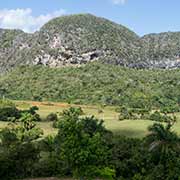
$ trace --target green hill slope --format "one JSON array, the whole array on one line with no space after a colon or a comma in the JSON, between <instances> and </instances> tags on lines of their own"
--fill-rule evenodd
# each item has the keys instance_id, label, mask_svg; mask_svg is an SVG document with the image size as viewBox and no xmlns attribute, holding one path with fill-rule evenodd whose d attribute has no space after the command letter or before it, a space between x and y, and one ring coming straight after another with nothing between
<instances>
[{"instance_id":1,"label":"green hill slope","mask_svg":"<svg viewBox=\"0 0 180 180\"><path fill-rule=\"evenodd\" d=\"M98 63L91 63L84 66L75 68L74 67L58 68L51 68L39 66L23 67L18 68L0 78L0 87L1 97L4 96L13 99L49 101L64 101L73 103L94 104L101 103L99 104L118 105L126 105L132 107L137 107L152 106L156 107L172 105L180 103L180 83L179 81L180 71L176 70L139 70L124 68L116 66Z\"/></svg>"}]
</instances>

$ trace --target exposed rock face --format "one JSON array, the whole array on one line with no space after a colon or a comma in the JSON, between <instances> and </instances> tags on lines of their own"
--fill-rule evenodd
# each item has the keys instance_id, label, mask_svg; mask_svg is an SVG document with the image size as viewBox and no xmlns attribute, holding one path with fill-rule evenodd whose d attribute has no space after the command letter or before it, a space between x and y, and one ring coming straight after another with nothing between
<instances>
[{"instance_id":1,"label":"exposed rock face","mask_svg":"<svg viewBox=\"0 0 180 180\"><path fill-rule=\"evenodd\" d=\"M105 52L99 50L95 50L80 54L81 53L76 53L74 49L69 49L67 45L62 45L61 39L60 35L55 35L52 41L50 41L49 46L50 50L51 49L49 54L47 54L45 50L41 50L40 54L38 54L32 62L35 65L41 64L46 66L55 67L70 65L78 65L86 63L92 61L97 60L101 57L105 56Z\"/></svg>"},{"instance_id":2,"label":"exposed rock face","mask_svg":"<svg viewBox=\"0 0 180 180\"><path fill-rule=\"evenodd\" d=\"M105 19L96 17L92 15L86 14L84 15L74 15L57 18L49 22L42 27L40 31L33 34L28 34L18 30L6 30L0 29L0 73L8 70L16 66L29 64L34 65L41 65L55 67L84 64L92 61L99 60L108 63L137 68L180 68L180 32L174 33L170 32L166 33L154 34L147 35L141 38L133 32L125 27L112 22Z\"/></svg>"},{"instance_id":3,"label":"exposed rock face","mask_svg":"<svg viewBox=\"0 0 180 180\"><path fill-rule=\"evenodd\" d=\"M39 64L52 65L57 67L64 65L78 65L86 63L92 61L102 59L105 61L110 61L115 64L121 59L123 65L127 62L133 61L134 56L139 50L140 42L139 38L136 34L124 27L111 22L102 18L98 18L94 16L88 14L86 15L81 15L67 16L55 19L44 25L38 33L38 38L39 44L35 47L42 51L32 60L33 64Z\"/></svg>"},{"instance_id":4,"label":"exposed rock face","mask_svg":"<svg viewBox=\"0 0 180 180\"><path fill-rule=\"evenodd\" d=\"M178 68L180 65L180 32L165 32L167 33L153 34L145 35L145 36L141 38L143 46L142 50L141 50L143 55L142 60L145 61L149 62L149 64L148 65L152 67L165 68Z\"/></svg>"}]
</instances>

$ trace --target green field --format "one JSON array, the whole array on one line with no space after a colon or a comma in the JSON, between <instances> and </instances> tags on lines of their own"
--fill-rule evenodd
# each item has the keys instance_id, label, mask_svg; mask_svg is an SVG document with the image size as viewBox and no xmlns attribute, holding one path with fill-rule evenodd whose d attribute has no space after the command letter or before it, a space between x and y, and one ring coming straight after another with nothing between
<instances>
[{"instance_id":1,"label":"green field","mask_svg":"<svg viewBox=\"0 0 180 180\"><path fill-rule=\"evenodd\" d=\"M118 118L118 113L114 111L116 107L112 106L105 107L95 106L81 106L86 116L90 116L93 115L99 119L103 119L107 128L117 134L126 136L128 137L141 138L148 134L147 127L154 123L152 122L154 121L144 120L129 120L119 121ZM65 109L69 108L71 106L79 106L77 105L70 105L66 103L54 103L42 102L44 103L35 102L27 101L29 102L23 101L15 101L16 105L21 109L25 109L35 105L39 107L39 111L38 112L42 118L43 120L49 113L54 112L61 112ZM45 122L39 122L37 123L38 127L42 128L45 136L49 134L56 134L58 129L54 129L52 126L52 122L47 122L43 121ZM180 134L180 114L176 114L178 118L178 120L174 127L175 131L179 134ZM7 126L8 122L0 122L0 128ZM102 113L99 113L99 110L102 110Z\"/></svg>"}]
</instances>

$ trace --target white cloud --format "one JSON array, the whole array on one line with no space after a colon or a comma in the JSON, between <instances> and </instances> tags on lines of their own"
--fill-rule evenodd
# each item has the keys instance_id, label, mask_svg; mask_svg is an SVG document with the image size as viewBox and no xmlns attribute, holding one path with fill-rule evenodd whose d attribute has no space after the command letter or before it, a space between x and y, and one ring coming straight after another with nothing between
<instances>
[{"instance_id":1,"label":"white cloud","mask_svg":"<svg viewBox=\"0 0 180 180\"><path fill-rule=\"evenodd\" d=\"M113 3L117 5L119 4L123 4L127 1L125 0L112 0Z\"/></svg>"},{"instance_id":2,"label":"white cloud","mask_svg":"<svg viewBox=\"0 0 180 180\"><path fill-rule=\"evenodd\" d=\"M48 14L42 15L44 14L37 16L33 16L32 11L32 9L28 8L26 9L6 9L0 10L0 26L1 28L16 29L21 29L26 32L33 32L39 29L40 27L53 18L60 16L66 13L67 12L63 9L58 10Z\"/></svg>"}]
</instances>

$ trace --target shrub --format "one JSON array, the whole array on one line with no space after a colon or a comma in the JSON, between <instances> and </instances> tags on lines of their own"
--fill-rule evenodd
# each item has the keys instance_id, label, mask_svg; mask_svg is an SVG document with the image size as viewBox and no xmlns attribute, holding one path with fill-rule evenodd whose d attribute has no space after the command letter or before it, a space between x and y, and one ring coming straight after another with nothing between
<instances>
[{"instance_id":1,"label":"shrub","mask_svg":"<svg viewBox=\"0 0 180 180\"><path fill-rule=\"evenodd\" d=\"M119 120L133 119L137 119L136 118L131 109L128 109L128 108L124 106L119 109L120 111Z\"/></svg>"},{"instance_id":2,"label":"shrub","mask_svg":"<svg viewBox=\"0 0 180 180\"><path fill-rule=\"evenodd\" d=\"M173 106L169 106L163 107L161 108L161 112L166 114L167 113L172 113L179 112L180 110L180 109L179 105L175 105Z\"/></svg>"},{"instance_id":3,"label":"shrub","mask_svg":"<svg viewBox=\"0 0 180 180\"><path fill-rule=\"evenodd\" d=\"M13 119L14 118L16 119L20 117L20 112L16 107L14 103L8 100L0 100L0 121L9 121Z\"/></svg>"},{"instance_id":4,"label":"shrub","mask_svg":"<svg viewBox=\"0 0 180 180\"><path fill-rule=\"evenodd\" d=\"M156 111L155 112L151 114L149 118L150 120L162 122L163 121L163 117L160 112Z\"/></svg>"},{"instance_id":5,"label":"shrub","mask_svg":"<svg viewBox=\"0 0 180 180\"><path fill-rule=\"evenodd\" d=\"M149 118L151 120L159 122L165 122L169 123L172 122L176 122L176 118L177 119L175 115L171 117L171 116L166 115L168 114L161 114L160 112L156 111L150 115Z\"/></svg>"},{"instance_id":6,"label":"shrub","mask_svg":"<svg viewBox=\"0 0 180 180\"><path fill-rule=\"evenodd\" d=\"M22 110L20 111L21 113L21 117L25 114L31 114L33 119L33 121L41 121L40 115L35 111L38 111L40 109L36 106L33 106L31 107L30 108L26 110Z\"/></svg>"},{"instance_id":7,"label":"shrub","mask_svg":"<svg viewBox=\"0 0 180 180\"><path fill-rule=\"evenodd\" d=\"M58 117L56 113L51 113L46 117L46 121L57 121L58 119Z\"/></svg>"}]
</instances>

